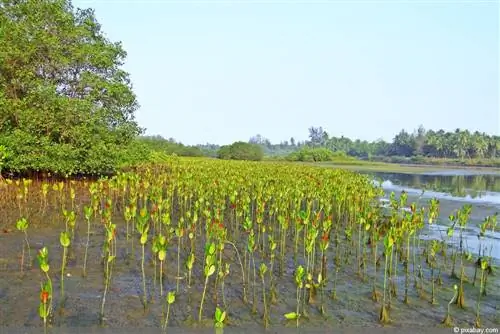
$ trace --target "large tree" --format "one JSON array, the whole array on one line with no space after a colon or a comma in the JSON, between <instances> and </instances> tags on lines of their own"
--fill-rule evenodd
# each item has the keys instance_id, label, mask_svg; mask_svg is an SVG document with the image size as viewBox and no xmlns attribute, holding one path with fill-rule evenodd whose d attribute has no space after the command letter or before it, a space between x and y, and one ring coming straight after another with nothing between
<instances>
[{"instance_id":1,"label":"large tree","mask_svg":"<svg viewBox=\"0 0 500 334\"><path fill-rule=\"evenodd\" d=\"M62 0L0 0L0 145L4 145L10 153L4 167L14 171L42 170L67 173L98 172L114 168L120 151L130 143L133 138L143 131L133 118L138 105L127 73L121 69L126 53L120 43L113 43L105 37L92 9L74 9L70 1Z\"/></svg>"}]
</instances>

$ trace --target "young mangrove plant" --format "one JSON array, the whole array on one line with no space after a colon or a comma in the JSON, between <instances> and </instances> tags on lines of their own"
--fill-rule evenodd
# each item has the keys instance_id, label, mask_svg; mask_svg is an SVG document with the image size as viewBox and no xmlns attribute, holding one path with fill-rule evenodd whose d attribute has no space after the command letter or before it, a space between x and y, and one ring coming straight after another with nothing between
<instances>
[{"instance_id":1,"label":"young mangrove plant","mask_svg":"<svg viewBox=\"0 0 500 334\"><path fill-rule=\"evenodd\" d=\"M217 306L215 311L214 318L214 326L216 334L221 334L223 333L224 323L226 320L226 315L227 315L226 311L223 311L218 307Z\"/></svg>"},{"instance_id":2,"label":"young mangrove plant","mask_svg":"<svg viewBox=\"0 0 500 334\"><path fill-rule=\"evenodd\" d=\"M144 311L146 311L148 303L146 284L146 279L144 263L145 261L145 246L147 242L148 238L149 224L148 225L149 219L149 215L145 208L141 208L139 216L137 220L136 228L140 236L140 242L142 250L141 261L141 267L143 287L143 303Z\"/></svg>"},{"instance_id":3,"label":"young mangrove plant","mask_svg":"<svg viewBox=\"0 0 500 334\"><path fill-rule=\"evenodd\" d=\"M109 290L111 282L111 266L116 256L113 245L116 235L116 225L111 223L111 222L107 220L105 228L106 231L105 236L105 260L104 283L104 289L102 298L100 315L101 323L105 320L104 314L104 310L107 294Z\"/></svg>"},{"instance_id":4,"label":"young mangrove plant","mask_svg":"<svg viewBox=\"0 0 500 334\"><path fill-rule=\"evenodd\" d=\"M49 264L48 255L48 249L44 246L39 252L37 256L38 262L41 270L46 278L41 282L41 290L39 310L39 315L43 320L45 332L47 330L48 320L52 315L52 303L53 297L52 282L48 273L50 268Z\"/></svg>"},{"instance_id":5,"label":"young mangrove plant","mask_svg":"<svg viewBox=\"0 0 500 334\"><path fill-rule=\"evenodd\" d=\"M176 298L176 292L174 291L169 291L166 298L167 304L167 310L163 326L163 328L165 331L167 330L169 318L170 310L171 305L175 302Z\"/></svg>"},{"instance_id":6,"label":"young mangrove plant","mask_svg":"<svg viewBox=\"0 0 500 334\"><path fill-rule=\"evenodd\" d=\"M384 256L385 258L384 277L383 300L380 312L379 319L382 324L386 324L390 322L389 314L388 312L386 298L388 293L387 284L388 265L388 261L393 249L394 242L393 233L394 233L392 227L388 232L384 239Z\"/></svg>"},{"instance_id":7,"label":"young mangrove plant","mask_svg":"<svg viewBox=\"0 0 500 334\"><path fill-rule=\"evenodd\" d=\"M296 306L296 310L295 312L291 312L284 315L287 320L296 320L296 326L298 329L299 325L299 319L301 315L300 310L300 299L301 291L303 288L304 284L303 280L304 280L305 271L302 265L299 265L296 270L294 275L296 287L296 299L297 303Z\"/></svg>"},{"instance_id":8,"label":"young mangrove plant","mask_svg":"<svg viewBox=\"0 0 500 334\"><path fill-rule=\"evenodd\" d=\"M482 257L480 266L481 266L480 288L480 289L477 301L476 312L475 325L473 325L477 328L481 328L480 309L480 305L481 297L483 294L484 285L485 281L485 274L488 267L488 262L484 257L483 259Z\"/></svg>"},{"instance_id":9,"label":"young mangrove plant","mask_svg":"<svg viewBox=\"0 0 500 334\"><path fill-rule=\"evenodd\" d=\"M31 267L31 253L30 244L29 244L27 231L28 227L28 222L26 218L20 218L16 223L16 229L24 233L24 240L22 246L21 267L21 273L23 273L24 266L25 248L25 244L28 250L28 268Z\"/></svg>"},{"instance_id":10,"label":"young mangrove plant","mask_svg":"<svg viewBox=\"0 0 500 334\"><path fill-rule=\"evenodd\" d=\"M454 288L454 295L450 301L447 306L447 310L446 315L443 321L442 322L443 325L447 327L451 327L453 326L453 322L451 317L450 308L451 304L454 303L454 302L458 295L458 287L455 283Z\"/></svg>"},{"instance_id":11,"label":"young mangrove plant","mask_svg":"<svg viewBox=\"0 0 500 334\"><path fill-rule=\"evenodd\" d=\"M90 221L93 214L93 210L92 207L86 206L84 208L84 213L85 219L87 223L87 239L85 247L84 261L83 266L83 278L87 276L86 266L87 267L88 248L90 243Z\"/></svg>"},{"instance_id":12,"label":"young mangrove plant","mask_svg":"<svg viewBox=\"0 0 500 334\"><path fill-rule=\"evenodd\" d=\"M456 305L460 308L465 308L464 282L466 280L465 271L465 266L463 262L466 256L465 251L463 244L463 234L468 222L471 213L472 205L464 205L458 213L458 221L460 228L460 236L459 234L460 240L460 282L458 292L458 296L456 300Z\"/></svg>"},{"instance_id":13,"label":"young mangrove plant","mask_svg":"<svg viewBox=\"0 0 500 334\"><path fill-rule=\"evenodd\" d=\"M265 275L268 269L265 263L261 263L259 270L259 276L261 277L262 285L263 300L264 310L263 317L264 327L267 328L269 324L269 319L268 306L266 298L266 290L265 279Z\"/></svg>"},{"instance_id":14,"label":"young mangrove plant","mask_svg":"<svg viewBox=\"0 0 500 334\"><path fill-rule=\"evenodd\" d=\"M435 270L438 265L437 261L437 254L439 250L440 245L438 241L434 239L430 241L428 253L427 262L431 270L431 274L430 278L431 284L431 298L430 303L433 304L437 304L436 299L436 283Z\"/></svg>"},{"instance_id":15,"label":"young mangrove plant","mask_svg":"<svg viewBox=\"0 0 500 334\"><path fill-rule=\"evenodd\" d=\"M202 320L203 305L205 300L206 290L208 283L209 278L214 274L216 269L215 265L216 261L216 247L214 243L208 243L205 248L205 260L204 273L205 279L203 291L199 310L198 321L201 322Z\"/></svg>"},{"instance_id":16,"label":"young mangrove plant","mask_svg":"<svg viewBox=\"0 0 500 334\"><path fill-rule=\"evenodd\" d=\"M164 297L163 296L163 285L164 267L164 263L166 258L167 250L167 241L165 236L161 234L155 239L156 246L158 250L158 259L160 262L160 275L159 279L160 289L160 296Z\"/></svg>"},{"instance_id":17,"label":"young mangrove plant","mask_svg":"<svg viewBox=\"0 0 500 334\"><path fill-rule=\"evenodd\" d=\"M60 243L63 248L62 262L61 269L61 280L60 284L61 292L61 307L63 306L65 301L64 296L64 276L66 267L67 259L67 250L71 243L69 233L66 231L62 231L60 235Z\"/></svg>"}]
</instances>

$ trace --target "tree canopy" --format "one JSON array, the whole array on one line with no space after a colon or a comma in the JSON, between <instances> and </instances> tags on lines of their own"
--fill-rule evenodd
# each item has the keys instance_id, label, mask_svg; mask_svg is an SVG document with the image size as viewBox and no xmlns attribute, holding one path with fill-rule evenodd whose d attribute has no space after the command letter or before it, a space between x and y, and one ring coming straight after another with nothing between
<instances>
[{"instance_id":1,"label":"tree canopy","mask_svg":"<svg viewBox=\"0 0 500 334\"><path fill-rule=\"evenodd\" d=\"M4 162L4 169L20 172L29 170L68 173L96 173L113 169L119 158L120 152L142 131L133 117L138 105L127 73L121 69L126 55L121 43L113 43L105 37L92 9L74 9L70 1L62 0L0 0L0 100L0 145L4 146L8 154Z\"/></svg>"},{"instance_id":2,"label":"tree canopy","mask_svg":"<svg viewBox=\"0 0 500 334\"><path fill-rule=\"evenodd\" d=\"M239 141L234 143L230 145L223 146L219 149L217 154L218 158L222 159L231 160L243 160L258 161L263 159L264 153L262 149L258 144L248 143L243 142Z\"/></svg>"}]
</instances>

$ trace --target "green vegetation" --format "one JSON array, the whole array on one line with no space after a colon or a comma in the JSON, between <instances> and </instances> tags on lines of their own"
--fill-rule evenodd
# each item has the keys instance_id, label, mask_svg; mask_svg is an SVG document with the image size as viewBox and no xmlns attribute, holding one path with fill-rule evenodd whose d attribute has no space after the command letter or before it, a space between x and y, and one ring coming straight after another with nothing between
<instances>
[{"instance_id":1,"label":"green vegetation","mask_svg":"<svg viewBox=\"0 0 500 334\"><path fill-rule=\"evenodd\" d=\"M453 132L426 130L421 126L413 134L403 130L395 136L392 142L387 142L379 140L373 142L358 140L353 140L343 136L339 137L331 136L321 127L309 127L309 140L301 142L296 141L293 137L278 144L273 144L267 139L260 135L250 138L249 142L260 145L263 149L265 156L273 160L306 161L310 162L327 161L333 161L344 164L361 165L361 161L384 162L388 164L373 164L388 169L398 168L389 164L418 164L458 166L469 167L473 166L494 167L500 167L500 137L477 132L471 133L470 131L457 129ZM209 151L217 148L212 145L207 145L202 148ZM329 152L334 153L333 157ZM372 164L363 164L367 166Z\"/></svg>"},{"instance_id":2,"label":"green vegetation","mask_svg":"<svg viewBox=\"0 0 500 334\"><path fill-rule=\"evenodd\" d=\"M233 311L225 298L238 298L253 316L260 313L264 327L273 323L280 303L289 308L278 316L293 321L297 327L317 316L327 317L331 303L348 299L352 284L367 288L380 313L374 321L391 322L391 307L397 302L398 272L405 271L405 304L411 298L424 299L426 289L431 291L431 307L440 299L449 300L446 290L437 288L451 262L451 279L459 283L454 304L463 308L466 295L471 298L466 272L481 269L475 326L481 325L481 313L489 297L486 292L492 258L483 251L475 263L462 238L473 209L467 205L450 217L451 229L443 240L421 241L420 232L436 220L440 202L432 200L427 208L411 203L407 212L407 195L391 196L389 216L378 200L383 193L365 176L345 170L310 166L315 165L388 169L389 165L375 160L422 163L498 164L500 137L459 130L454 132L417 130L413 135L401 130L392 143L363 141L332 137L321 128L309 128L309 141L297 142L292 138L275 146L261 136L223 146L211 145L188 146L159 136L146 136L133 117L138 105L128 74L121 67L127 54L121 44L106 39L92 9L74 9L68 0L0 0L0 173L100 174L100 180L35 181L31 179L1 179L0 214L19 231L18 249L8 254L15 258L20 250L21 270L24 274L26 247L28 251L28 269L32 262L28 231L40 247L37 258L41 272L40 299L35 302L45 328L64 315L63 307L85 301L71 298L73 292L102 275L101 298L91 310L98 310L101 323L114 314L109 300L122 298L124 292L113 285L116 276L129 275L119 285L140 281L142 310L162 308L162 326L167 329L170 317L183 312L195 317L201 325L210 313L211 323L219 331L230 325ZM457 227L461 249L453 249L449 257L445 251ZM496 215L482 224L481 237L496 229ZM65 284L65 280L76 267L83 268L79 283ZM352 279L344 289L338 289L342 273ZM59 267L49 271L49 248L55 259ZM460 275L455 274L455 262L460 261ZM37 233L41 225L53 232ZM449 304L445 324L451 325ZM211 156L218 159L175 158ZM57 298L60 313L56 316L54 302ZM158 276L160 298L156 300ZM15 293L15 285L5 293ZM409 289L411 279L416 289ZM134 241L141 249L136 252Z\"/></svg>"},{"instance_id":3,"label":"green vegetation","mask_svg":"<svg viewBox=\"0 0 500 334\"><path fill-rule=\"evenodd\" d=\"M6 180L2 194L1 215L15 217L29 211L30 231L36 235L40 224L53 231L38 238L51 242L60 233L60 247L53 247L62 257L60 279L52 280L46 260L39 262L43 273L41 302L35 300L45 327L54 321L49 315L64 318L64 312L51 313L52 298L59 301L59 310L71 304L80 309L81 298L74 298L75 290L90 284L97 274L104 275L101 298L90 309L97 309L100 302L100 320L106 322L104 310L106 297L121 298L119 294L112 294L113 279L118 276L122 290L124 282L142 282L142 303L144 308L165 310L161 324L168 327L170 315L181 312L194 313L201 326L216 312L212 325L218 328L231 326L230 317L242 307L261 316L263 326L274 325L284 317L297 326L329 315L334 304L349 298L354 285L366 290L366 302L372 301L380 313L372 322L398 322L391 315L397 303L413 303L430 294L429 307L445 312L445 306L436 302L450 300L450 291L440 287L445 279L459 284L457 301L478 297L474 314L479 323L487 318L480 307L498 298L491 286L492 296L486 295L488 271L494 240L484 241L481 253L475 260L463 240L463 232L470 218L471 208L468 204L450 216L452 224L447 234L426 242L421 239L422 230L439 219L439 201L432 199L426 206L408 202L408 196L403 192L399 198L391 194L388 211L378 201L383 191L373 185L370 178L344 170L312 167L298 164L225 161L210 159L168 158L166 163L139 166L137 170L94 181L37 182L30 185L25 201L19 202L17 194L24 193L25 182ZM65 273L83 266L90 273L77 284L64 286ZM86 234L91 243L70 242L76 225L71 222L73 215L85 222L78 233ZM486 218L481 230L482 238L497 229L497 220L494 216ZM480 258L480 286L464 280L476 270ZM397 299L400 273L404 271L404 299ZM229 308L226 299L244 300ZM460 248L448 253L449 244L461 244ZM134 251L134 239L140 242L140 252ZM224 283L229 280L231 292L226 294ZM338 278L339 274L349 275L349 282ZM19 242L24 238L24 229L19 229ZM455 275L455 263L459 263L460 275ZM198 297L191 298L191 290L200 292ZM88 252L95 255L90 261L84 257ZM135 230L129 239L129 222ZM324 291L331 291L330 298L324 297ZM276 315L280 303L286 306ZM38 261L47 253L42 249ZM155 265L157 258L162 262L159 268ZM44 283L54 281L55 288ZM242 269L230 272L230 267ZM156 289L158 279L162 288ZM163 290L170 291L164 298ZM50 189L43 198L44 189ZM128 254L125 258L116 254Z\"/></svg>"},{"instance_id":4,"label":"green vegetation","mask_svg":"<svg viewBox=\"0 0 500 334\"><path fill-rule=\"evenodd\" d=\"M2 0L0 15L0 91L0 145L5 146L8 154L3 168L15 172L38 171L52 171L58 173L94 173L111 170L117 163L120 153L141 131L133 116L138 104L130 83L129 75L120 68L127 54L120 43L113 43L104 36L92 10L74 10L69 1L57 0L24 1Z\"/></svg>"},{"instance_id":5,"label":"green vegetation","mask_svg":"<svg viewBox=\"0 0 500 334\"><path fill-rule=\"evenodd\" d=\"M218 150L217 155L218 158L226 160L238 160L259 161L263 159L264 155L262 148L258 145L239 141L227 146L223 146Z\"/></svg>"}]
</instances>

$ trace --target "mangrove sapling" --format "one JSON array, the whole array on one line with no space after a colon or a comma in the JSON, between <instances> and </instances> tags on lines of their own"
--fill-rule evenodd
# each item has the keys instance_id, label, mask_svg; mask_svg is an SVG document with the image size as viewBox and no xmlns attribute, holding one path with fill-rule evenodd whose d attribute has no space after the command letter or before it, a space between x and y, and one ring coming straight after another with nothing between
<instances>
[{"instance_id":1,"label":"mangrove sapling","mask_svg":"<svg viewBox=\"0 0 500 334\"><path fill-rule=\"evenodd\" d=\"M31 267L31 254L30 243L29 245L27 230L29 225L27 219L25 218L20 218L16 223L16 229L24 233L24 241L22 245L21 267L21 273L23 273L24 266L25 246L26 244L28 251L28 257L29 261L28 264L28 268Z\"/></svg>"},{"instance_id":2,"label":"mangrove sapling","mask_svg":"<svg viewBox=\"0 0 500 334\"><path fill-rule=\"evenodd\" d=\"M43 320L44 327L44 331L46 334L47 328L47 320L51 312L48 301L52 293L51 287L48 281L47 281L40 284L40 290L41 290L40 294L39 315Z\"/></svg>"},{"instance_id":3,"label":"mangrove sapling","mask_svg":"<svg viewBox=\"0 0 500 334\"><path fill-rule=\"evenodd\" d=\"M439 251L439 243L438 241L433 239L430 243L428 254L427 262L431 270L431 278L430 276L431 284L431 298L430 303L433 304L437 304L436 299L436 293L435 288L436 290L435 283L436 281L434 273L435 273L435 269L437 266L437 260L436 256L438 251Z\"/></svg>"},{"instance_id":4,"label":"mangrove sapling","mask_svg":"<svg viewBox=\"0 0 500 334\"><path fill-rule=\"evenodd\" d=\"M450 301L447 306L447 310L446 315L443 321L442 322L443 325L447 327L451 327L453 326L453 322L451 317L450 308L451 304L454 302L458 295L458 287L455 283L454 288L454 295Z\"/></svg>"},{"instance_id":5,"label":"mangrove sapling","mask_svg":"<svg viewBox=\"0 0 500 334\"><path fill-rule=\"evenodd\" d=\"M165 236L161 234L158 236L155 241L157 246L156 246L158 250L158 258L160 262L160 273L159 277L160 291L160 296L163 297L163 280L164 272L163 270L164 266L164 262L166 258L167 250L167 241Z\"/></svg>"},{"instance_id":6,"label":"mangrove sapling","mask_svg":"<svg viewBox=\"0 0 500 334\"><path fill-rule=\"evenodd\" d=\"M405 278L405 282L404 303L407 304L409 303L409 298L408 291L409 293L410 276L410 272L409 268L410 262L410 243L411 237L415 232L415 224L413 223L416 216L416 206L413 202L410 207L411 213L406 213L405 217L403 221L403 227L406 231L405 238L406 236L406 253L404 261Z\"/></svg>"},{"instance_id":7,"label":"mangrove sapling","mask_svg":"<svg viewBox=\"0 0 500 334\"><path fill-rule=\"evenodd\" d=\"M188 279L187 283L188 297L188 306L189 310L191 309L189 305L191 304L191 284L192 272L194 265L195 260L195 256L194 252L191 252L187 258L186 263L186 267L188 270ZM191 315L191 312L188 312L189 316Z\"/></svg>"},{"instance_id":8,"label":"mangrove sapling","mask_svg":"<svg viewBox=\"0 0 500 334\"><path fill-rule=\"evenodd\" d=\"M265 275L268 269L266 265L262 262L259 269L259 276L261 277L262 283L263 302L264 306L264 310L263 317L264 327L267 328L269 323L269 319L268 306L266 298L266 290L265 279Z\"/></svg>"},{"instance_id":9,"label":"mangrove sapling","mask_svg":"<svg viewBox=\"0 0 500 334\"><path fill-rule=\"evenodd\" d=\"M488 268L488 261L482 257L481 262L481 270L480 285L480 289L477 301L475 324L474 326L477 328L481 328L480 309L480 303L483 292L486 274L485 276L486 269Z\"/></svg>"},{"instance_id":10,"label":"mangrove sapling","mask_svg":"<svg viewBox=\"0 0 500 334\"><path fill-rule=\"evenodd\" d=\"M184 219L185 218L181 217L178 222L178 225L176 229L175 228L175 232L177 239L177 269L176 290L177 294L179 291L179 285L181 277L180 273L181 263L180 259L181 243L182 238L184 235L184 229L183 227Z\"/></svg>"},{"instance_id":11,"label":"mangrove sapling","mask_svg":"<svg viewBox=\"0 0 500 334\"><path fill-rule=\"evenodd\" d=\"M307 316L305 304L306 302L310 304L314 303L314 298L316 294L316 284L314 284L312 272L314 272L314 262L313 255L315 247L315 242L319 233L316 227L312 224L308 225L306 233L305 246L307 256L306 257L306 262L307 284L305 285L303 301L304 306L303 309L303 315ZM306 291L310 291L307 300L306 298Z\"/></svg>"},{"instance_id":12,"label":"mangrove sapling","mask_svg":"<svg viewBox=\"0 0 500 334\"><path fill-rule=\"evenodd\" d=\"M72 211L68 212L67 210L63 210L63 214L65 218L65 224L66 230L69 234L71 243L73 244L75 232L76 219L76 215L74 211Z\"/></svg>"},{"instance_id":13,"label":"mangrove sapling","mask_svg":"<svg viewBox=\"0 0 500 334\"><path fill-rule=\"evenodd\" d=\"M272 235L270 235L268 239L269 244L270 260L270 271L269 269L270 281L269 283L270 287L270 304L276 304L277 302L277 292L275 286L274 271L273 273L274 268L275 256L276 258L275 252L277 245Z\"/></svg>"},{"instance_id":14,"label":"mangrove sapling","mask_svg":"<svg viewBox=\"0 0 500 334\"><path fill-rule=\"evenodd\" d=\"M384 255L385 259L384 276L383 300L381 308L379 319L382 324L386 324L390 322L390 319L387 307L386 301L386 297L388 293L387 290L387 285L388 263L389 255L392 251L394 243L393 235L394 234L392 227L388 232L384 239Z\"/></svg>"},{"instance_id":15,"label":"mangrove sapling","mask_svg":"<svg viewBox=\"0 0 500 334\"><path fill-rule=\"evenodd\" d=\"M322 315L325 315L324 302L324 288L326 284L326 257L325 252L327 251L329 244L329 232L331 221L325 227L328 231L324 231L320 242L321 256L322 258L320 271L318 277L318 282L320 290L320 307L319 309Z\"/></svg>"},{"instance_id":16,"label":"mangrove sapling","mask_svg":"<svg viewBox=\"0 0 500 334\"><path fill-rule=\"evenodd\" d=\"M176 296L176 292L174 291L169 291L166 298L167 304L167 310L164 323L163 325L163 329L166 331L167 330L169 318L170 310L171 305L175 302Z\"/></svg>"},{"instance_id":17,"label":"mangrove sapling","mask_svg":"<svg viewBox=\"0 0 500 334\"><path fill-rule=\"evenodd\" d=\"M104 308L107 295L111 282L111 270L110 266L114 260L116 256L113 252L113 242L115 238L116 225L111 223L107 222L105 227L106 231L105 236L106 237L105 242L105 251L106 249L105 258L105 266L104 285L104 289L101 306L100 317L101 322L105 320L104 315Z\"/></svg>"},{"instance_id":18,"label":"mangrove sapling","mask_svg":"<svg viewBox=\"0 0 500 334\"><path fill-rule=\"evenodd\" d=\"M394 213L390 220L391 228L391 236L392 244L388 251L389 251L386 255L389 259L387 270L388 280L388 299L386 305L388 311L391 307L392 297L395 296L395 283L393 279L393 261L395 250L398 244L400 230L397 225L398 219Z\"/></svg>"},{"instance_id":19,"label":"mangrove sapling","mask_svg":"<svg viewBox=\"0 0 500 334\"><path fill-rule=\"evenodd\" d=\"M490 217L486 217L484 221L480 226L480 230L478 235L477 235L479 242L479 252L478 257L479 257L475 264L475 268L473 281L473 285L474 287L476 282L477 276L477 272L481 267L481 260L484 255L485 257L485 253L482 247L482 240L483 240L486 233L486 230L490 222Z\"/></svg>"},{"instance_id":20,"label":"mangrove sapling","mask_svg":"<svg viewBox=\"0 0 500 334\"><path fill-rule=\"evenodd\" d=\"M218 334L222 334L223 332L224 323L226 320L226 315L227 315L226 311L223 311L218 307L217 306L215 311L214 318L214 323L215 333Z\"/></svg>"},{"instance_id":21,"label":"mangrove sapling","mask_svg":"<svg viewBox=\"0 0 500 334\"><path fill-rule=\"evenodd\" d=\"M146 311L148 303L147 293L146 286L146 278L144 265L145 259L145 245L148 239L149 225L148 223L149 219L149 215L145 208L142 208L140 211L139 217L137 220L136 228L140 236L140 242L142 250L141 261L141 266L143 286L143 303L144 311Z\"/></svg>"},{"instance_id":22,"label":"mangrove sapling","mask_svg":"<svg viewBox=\"0 0 500 334\"><path fill-rule=\"evenodd\" d=\"M304 279L305 271L301 264L299 265L296 270L294 276L297 289L296 294L297 303L296 306L296 310L295 312L291 312L284 315L287 320L296 320L296 326L298 329L299 325L299 319L301 315L300 312L300 296L301 288L302 290L304 284L303 279Z\"/></svg>"},{"instance_id":23,"label":"mangrove sapling","mask_svg":"<svg viewBox=\"0 0 500 334\"><path fill-rule=\"evenodd\" d=\"M87 224L87 239L85 249L84 261L83 266L83 277L86 277L87 275L86 267L87 263L88 249L90 241L90 221L93 213L93 209L89 206L85 206L84 209L84 214Z\"/></svg>"},{"instance_id":24,"label":"mangrove sapling","mask_svg":"<svg viewBox=\"0 0 500 334\"><path fill-rule=\"evenodd\" d=\"M63 248L62 264L61 269L61 286L60 284L61 292L61 307L63 307L64 303L64 274L66 265L67 257L67 250L70 245L70 236L68 232L66 231L62 231L60 235L60 243Z\"/></svg>"},{"instance_id":25,"label":"mangrove sapling","mask_svg":"<svg viewBox=\"0 0 500 334\"><path fill-rule=\"evenodd\" d=\"M126 224L126 241L128 242L130 237L130 233L129 228L130 222L132 219L131 209L130 206L126 206L124 212L124 217ZM128 252L128 248L127 246L127 250Z\"/></svg>"},{"instance_id":26,"label":"mangrove sapling","mask_svg":"<svg viewBox=\"0 0 500 334\"><path fill-rule=\"evenodd\" d=\"M205 248L205 261L204 272L205 280L204 287L200 304L198 319L200 323L202 320L203 305L204 303L209 277L213 275L216 269L215 265L216 261L216 247L214 243L208 243Z\"/></svg>"},{"instance_id":27,"label":"mangrove sapling","mask_svg":"<svg viewBox=\"0 0 500 334\"><path fill-rule=\"evenodd\" d=\"M39 316L43 319L45 332L46 330L48 321L52 315L52 303L53 297L52 282L48 273L50 268L48 258L48 249L44 246L39 252L37 256L38 261L41 271L44 273L46 280L41 282L41 302L39 308Z\"/></svg>"},{"instance_id":28,"label":"mangrove sapling","mask_svg":"<svg viewBox=\"0 0 500 334\"><path fill-rule=\"evenodd\" d=\"M371 245L373 252L373 270L372 295L372 299L374 302L378 302L380 294L377 290L377 278L378 274L377 270L378 264L377 265L378 253L378 244L380 240L381 233L380 232L380 228L377 224L372 227L371 241ZM376 221L374 221L374 224L376 224Z\"/></svg>"},{"instance_id":29,"label":"mangrove sapling","mask_svg":"<svg viewBox=\"0 0 500 334\"><path fill-rule=\"evenodd\" d=\"M251 262L251 264L253 271L253 277L252 288L253 292L252 309L252 314L253 314L257 313L257 309L256 292L257 288L256 279L256 269L254 252L255 252L257 246L255 242L254 230L252 229L249 236L248 242L249 260L249 265Z\"/></svg>"},{"instance_id":30,"label":"mangrove sapling","mask_svg":"<svg viewBox=\"0 0 500 334\"><path fill-rule=\"evenodd\" d=\"M456 303L459 308L465 308L465 302L464 289L463 285L466 278L465 275L465 267L463 262L465 255L465 250L463 246L463 232L465 229L469 219L471 211L472 205L464 205L459 212L458 220L460 228L460 281Z\"/></svg>"}]
</instances>

